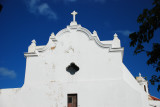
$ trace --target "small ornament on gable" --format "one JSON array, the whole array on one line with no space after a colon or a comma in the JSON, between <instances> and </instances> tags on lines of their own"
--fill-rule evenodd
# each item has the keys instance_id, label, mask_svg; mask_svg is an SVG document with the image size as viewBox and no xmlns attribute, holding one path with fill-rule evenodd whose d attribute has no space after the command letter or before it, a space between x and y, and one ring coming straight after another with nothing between
<instances>
[{"instance_id":1,"label":"small ornament on gable","mask_svg":"<svg viewBox=\"0 0 160 107\"><path fill-rule=\"evenodd\" d=\"M118 39L118 36L115 32L114 37L114 39Z\"/></svg>"},{"instance_id":2,"label":"small ornament on gable","mask_svg":"<svg viewBox=\"0 0 160 107\"><path fill-rule=\"evenodd\" d=\"M32 44L36 44L36 42L33 38L32 43Z\"/></svg>"},{"instance_id":3,"label":"small ornament on gable","mask_svg":"<svg viewBox=\"0 0 160 107\"><path fill-rule=\"evenodd\" d=\"M28 49L28 52L35 52L36 48L36 41L33 39L31 42L31 44Z\"/></svg>"},{"instance_id":4,"label":"small ornament on gable","mask_svg":"<svg viewBox=\"0 0 160 107\"><path fill-rule=\"evenodd\" d=\"M114 37L112 44L112 48L121 48L121 46L120 39L119 39L117 34L115 32Z\"/></svg>"},{"instance_id":5,"label":"small ornament on gable","mask_svg":"<svg viewBox=\"0 0 160 107\"><path fill-rule=\"evenodd\" d=\"M57 40L55 35L54 32L52 32L50 38L52 41L56 42Z\"/></svg>"},{"instance_id":6,"label":"small ornament on gable","mask_svg":"<svg viewBox=\"0 0 160 107\"><path fill-rule=\"evenodd\" d=\"M98 36L96 31L94 30L92 35L94 36Z\"/></svg>"}]
</instances>

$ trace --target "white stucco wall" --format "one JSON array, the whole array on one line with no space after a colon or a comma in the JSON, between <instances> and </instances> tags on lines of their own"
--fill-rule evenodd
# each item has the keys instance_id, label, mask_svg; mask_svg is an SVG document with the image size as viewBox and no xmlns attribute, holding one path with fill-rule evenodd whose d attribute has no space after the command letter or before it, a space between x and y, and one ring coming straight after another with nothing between
<instances>
[{"instance_id":1,"label":"white stucco wall","mask_svg":"<svg viewBox=\"0 0 160 107\"><path fill-rule=\"evenodd\" d=\"M150 107L160 107L160 101L149 100L149 103Z\"/></svg>"},{"instance_id":2,"label":"white stucco wall","mask_svg":"<svg viewBox=\"0 0 160 107\"><path fill-rule=\"evenodd\" d=\"M149 107L147 96L122 62L123 58L123 48L120 47L120 41L116 37L116 41L111 42L104 44L97 39L96 34L92 34L86 29L78 25L73 26L69 26L58 33L57 32L56 38L50 38L46 46L42 46L41 48L36 48L34 44L31 45L34 46L30 48L28 53L25 54L26 58L26 67L25 82L22 88L18 89L7 89L1 90L0 97L0 107L67 107L67 94L72 94L76 93L78 96L78 107ZM81 69L73 75L66 71L66 67L73 62ZM111 43L115 44L113 48Z\"/></svg>"}]
</instances>

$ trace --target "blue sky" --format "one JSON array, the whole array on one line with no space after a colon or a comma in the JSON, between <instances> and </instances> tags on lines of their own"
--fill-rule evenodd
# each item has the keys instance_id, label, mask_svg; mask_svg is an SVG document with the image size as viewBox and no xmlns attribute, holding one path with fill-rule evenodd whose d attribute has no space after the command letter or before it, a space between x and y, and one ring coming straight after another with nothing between
<instances>
[{"instance_id":1,"label":"blue sky","mask_svg":"<svg viewBox=\"0 0 160 107\"><path fill-rule=\"evenodd\" d=\"M2 0L0 1L3 5L3 8L0 14L0 88L8 88L21 87L24 82L25 68L26 60L24 57L23 53L27 51L32 39L36 39L37 45L45 45L48 41L49 36L52 32L56 33L67 26L72 21L72 17L70 13L75 10L79 13L76 17L77 23L88 29L92 32L96 30L101 41L102 40L112 40L114 33L117 33L121 41L122 47L124 47L124 58L123 62L134 76L138 76L138 73L141 72L142 76L146 76L149 80L152 74L157 74L151 66L147 66L146 62L147 58L144 53L137 55L133 55L134 48L130 48L129 45L130 40L128 34L139 29L136 20L138 16L142 12L144 8L152 8L152 0ZM152 95L160 98L160 95L157 91L156 86L153 86L149 83L150 92ZM157 35L152 41L153 42L160 40L160 39ZM151 49L151 45L146 45L147 49ZM157 34L159 31L157 31L156 36Z\"/></svg>"}]
</instances>

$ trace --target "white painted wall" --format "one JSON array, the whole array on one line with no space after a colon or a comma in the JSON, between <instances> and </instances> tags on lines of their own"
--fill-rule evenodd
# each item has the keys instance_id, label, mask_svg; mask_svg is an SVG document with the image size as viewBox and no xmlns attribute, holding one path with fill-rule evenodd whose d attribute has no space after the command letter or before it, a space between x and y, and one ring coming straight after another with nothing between
<instances>
[{"instance_id":1,"label":"white painted wall","mask_svg":"<svg viewBox=\"0 0 160 107\"><path fill-rule=\"evenodd\" d=\"M1 90L0 97L0 107L67 107L67 94L78 93L78 107L149 107L148 98L146 94L139 85L122 62L123 58L123 48L121 48L119 39L116 37L115 41L111 42L100 42L96 33L91 34L88 30L84 28L79 25L72 25L64 29L57 33L56 37L52 34L46 46L37 47L35 41L31 43L33 44L29 48L29 53L25 53L26 59L26 69L25 82L22 88L16 89L5 89ZM73 62L81 69L73 75L72 75L66 71L66 67ZM115 45L113 49L112 43Z\"/></svg>"},{"instance_id":2,"label":"white painted wall","mask_svg":"<svg viewBox=\"0 0 160 107\"><path fill-rule=\"evenodd\" d=\"M150 107L160 107L160 101L149 100L149 103Z\"/></svg>"}]
</instances>

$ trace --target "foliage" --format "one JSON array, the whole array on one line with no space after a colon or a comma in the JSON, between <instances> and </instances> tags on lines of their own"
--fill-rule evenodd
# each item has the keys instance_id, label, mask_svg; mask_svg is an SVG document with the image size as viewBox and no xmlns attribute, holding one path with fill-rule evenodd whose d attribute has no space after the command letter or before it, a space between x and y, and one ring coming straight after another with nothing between
<instances>
[{"instance_id":1,"label":"foliage","mask_svg":"<svg viewBox=\"0 0 160 107\"><path fill-rule=\"evenodd\" d=\"M0 4L0 13L2 9L3 8L2 4Z\"/></svg>"},{"instance_id":2,"label":"foliage","mask_svg":"<svg viewBox=\"0 0 160 107\"><path fill-rule=\"evenodd\" d=\"M139 27L139 31L130 34L129 36L130 40L131 38L130 47L135 47L134 53L137 54L141 52L145 52L149 58L147 62L148 65L153 65L153 66L158 73L160 70L160 43L153 43L152 49L151 51L147 50L145 50L144 45L144 43L150 43L150 41L154 36L154 32L158 29L160 28L160 0L154 0L153 3L153 8L149 10L148 9L144 9L142 15L141 13L137 19L137 21L140 25ZM153 85L154 83L155 82L159 82L160 80L160 76L158 77L154 75L150 81ZM160 86L158 86L158 90L160 90Z\"/></svg>"}]
</instances>

